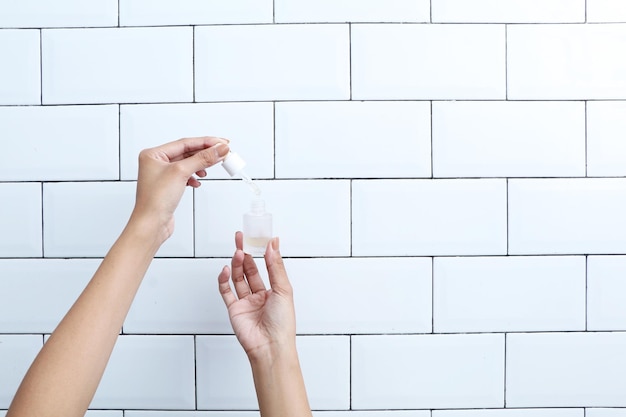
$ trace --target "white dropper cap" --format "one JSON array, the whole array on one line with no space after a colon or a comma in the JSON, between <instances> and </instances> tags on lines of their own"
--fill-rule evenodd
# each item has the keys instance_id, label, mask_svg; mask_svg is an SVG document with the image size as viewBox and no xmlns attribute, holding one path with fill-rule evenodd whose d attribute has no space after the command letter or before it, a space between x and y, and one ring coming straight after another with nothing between
<instances>
[{"instance_id":1,"label":"white dropper cap","mask_svg":"<svg viewBox=\"0 0 626 417\"><path fill-rule=\"evenodd\" d=\"M223 168L227 171L230 176L232 177L236 175L241 172L246 165L246 163L237 153L233 152L229 152L226 156L222 163Z\"/></svg>"}]
</instances>

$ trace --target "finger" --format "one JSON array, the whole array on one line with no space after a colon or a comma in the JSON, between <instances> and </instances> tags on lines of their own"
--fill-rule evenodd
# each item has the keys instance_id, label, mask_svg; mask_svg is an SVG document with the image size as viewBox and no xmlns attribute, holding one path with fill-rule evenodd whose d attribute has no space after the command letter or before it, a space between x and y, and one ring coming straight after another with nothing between
<instances>
[{"instance_id":1,"label":"finger","mask_svg":"<svg viewBox=\"0 0 626 417\"><path fill-rule=\"evenodd\" d=\"M197 176L201 178L203 178L207 176L207 171L203 169L204 170L201 170L197 172L196 173Z\"/></svg>"},{"instance_id":2,"label":"finger","mask_svg":"<svg viewBox=\"0 0 626 417\"><path fill-rule=\"evenodd\" d=\"M243 250L237 249L231 261L232 275L232 279L235 289L237 295L239 299L245 298L246 296L250 295L251 291L247 281L244 274L244 270L243 266L244 262L244 255Z\"/></svg>"},{"instance_id":3,"label":"finger","mask_svg":"<svg viewBox=\"0 0 626 417\"><path fill-rule=\"evenodd\" d=\"M235 235L235 240L236 248L240 250L243 250L243 234L241 231L237 231Z\"/></svg>"},{"instance_id":4,"label":"finger","mask_svg":"<svg viewBox=\"0 0 626 417\"><path fill-rule=\"evenodd\" d=\"M200 151L214 146L219 143L227 144L230 142L226 139L206 136L206 137L183 138L154 148L152 149L163 152L167 155L171 162L183 159Z\"/></svg>"},{"instance_id":5,"label":"finger","mask_svg":"<svg viewBox=\"0 0 626 417\"><path fill-rule=\"evenodd\" d=\"M220 293L225 304L227 308L231 305L237 301L237 299L230 286L229 282L230 274L230 270L228 266L224 266L218 277L218 285Z\"/></svg>"},{"instance_id":6,"label":"finger","mask_svg":"<svg viewBox=\"0 0 626 417\"><path fill-rule=\"evenodd\" d=\"M212 166L222 161L230 150L227 144L218 143L217 144L206 149L200 151L185 159L175 162L183 167L183 171L185 174L190 176L194 173Z\"/></svg>"},{"instance_id":7,"label":"finger","mask_svg":"<svg viewBox=\"0 0 626 417\"><path fill-rule=\"evenodd\" d=\"M190 177L187 182L187 185L193 187L193 188L197 188L201 186L201 184L196 178L192 177Z\"/></svg>"},{"instance_id":8,"label":"finger","mask_svg":"<svg viewBox=\"0 0 626 417\"><path fill-rule=\"evenodd\" d=\"M259 273L256 263L251 255L245 253L243 264L243 269L244 273L247 278L248 284L252 293L265 290L265 285Z\"/></svg>"},{"instance_id":9,"label":"finger","mask_svg":"<svg viewBox=\"0 0 626 417\"><path fill-rule=\"evenodd\" d=\"M273 291L280 292L291 292L291 285L289 281L282 257L279 251L279 238L275 237L269 242L264 256L269 276L270 285Z\"/></svg>"}]
</instances>

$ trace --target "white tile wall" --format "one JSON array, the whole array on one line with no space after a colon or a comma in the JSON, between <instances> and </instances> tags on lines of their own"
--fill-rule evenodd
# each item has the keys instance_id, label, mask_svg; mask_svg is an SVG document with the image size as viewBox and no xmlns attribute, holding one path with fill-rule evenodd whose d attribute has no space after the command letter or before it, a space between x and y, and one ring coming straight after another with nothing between
<instances>
[{"instance_id":1,"label":"white tile wall","mask_svg":"<svg viewBox=\"0 0 626 417\"><path fill-rule=\"evenodd\" d=\"M587 105L587 172L589 176L626 176L626 144L622 139L626 133L626 101L589 101Z\"/></svg>"},{"instance_id":2,"label":"white tile wall","mask_svg":"<svg viewBox=\"0 0 626 417\"><path fill-rule=\"evenodd\" d=\"M193 100L193 31L190 27L160 28L93 29L86 30L68 29L45 29L42 34L42 98L44 104L90 103L180 102Z\"/></svg>"},{"instance_id":3,"label":"white tile wall","mask_svg":"<svg viewBox=\"0 0 626 417\"><path fill-rule=\"evenodd\" d=\"M592 256L588 258L587 284L588 288L587 321L589 330L626 330L626 308L620 295L624 293L626 286L623 278L626 271L626 258L622 256Z\"/></svg>"},{"instance_id":4,"label":"white tile wall","mask_svg":"<svg viewBox=\"0 0 626 417\"><path fill-rule=\"evenodd\" d=\"M585 176L585 110L583 102L483 102L447 101L433 103L432 116L433 128L433 176L438 177L510 177Z\"/></svg>"},{"instance_id":5,"label":"white tile wall","mask_svg":"<svg viewBox=\"0 0 626 417\"><path fill-rule=\"evenodd\" d=\"M70 106L0 107L0 124L3 134L15 141L10 152L0 153L0 181L17 181L102 180L114 180L119 178L119 137L118 114L119 110L117 104L103 106ZM70 159L67 155L74 155Z\"/></svg>"},{"instance_id":6,"label":"white tile wall","mask_svg":"<svg viewBox=\"0 0 626 417\"><path fill-rule=\"evenodd\" d=\"M587 22L626 22L626 4L620 0L587 0Z\"/></svg>"},{"instance_id":7,"label":"white tile wall","mask_svg":"<svg viewBox=\"0 0 626 417\"><path fill-rule=\"evenodd\" d=\"M512 25L507 28L507 90L509 99L545 99L549 100L592 99L621 99L626 93L626 80L621 76L626 70L626 63L620 53L626 40L626 25L619 24L609 25Z\"/></svg>"},{"instance_id":8,"label":"white tile wall","mask_svg":"<svg viewBox=\"0 0 626 417\"><path fill-rule=\"evenodd\" d=\"M2 64L0 68L0 105L9 104L39 104L41 100L40 50L40 30L0 30L0 56L2 56Z\"/></svg>"},{"instance_id":9,"label":"white tile wall","mask_svg":"<svg viewBox=\"0 0 626 417\"><path fill-rule=\"evenodd\" d=\"M247 163L245 172L253 178L272 178L274 173L273 120L273 107L271 103L203 103L201 104L169 104L125 105L121 106L120 120L121 152L121 176L123 180L137 178L137 156L142 149L156 146L178 138L206 136L214 136L228 138L232 141L232 150L238 153ZM230 178L225 170L217 167L209 170L207 178Z\"/></svg>"},{"instance_id":10,"label":"white tile wall","mask_svg":"<svg viewBox=\"0 0 626 417\"><path fill-rule=\"evenodd\" d=\"M348 99L350 95L350 41L348 25L257 25L235 26L220 26L200 27L195 29L195 98L199 101L235 101Z\"/></svg>"},{"instance_id":11,"label":"white tile wall","mask_svg":"<svg viewBox=\"0 0 626 417\"><path fill-rule=\"evenodd\" d=\"M43 337L40 335L0 335L0 369L3 369L0 373L0 407L7 409L23 377L36 355L43 345Z\"/></svg>"},{"instance_id":12,"label":"white tile wall","mask_svg":"<svg viewBox=\"0 0 626 417\"><path fill-rule=\"evenodd\" d=\"M228 137L263 192L295 291L300 353L315 417L624 417L625 276L626 114L626 3L622 0L213 0L0 1L0 409L5 410L27 366L120 232L132 208L139 150L183 137L210 135ZM247 360L232 333L215 280L234 251L233 237L253 196L245 185L215 166L197 191L188 190L176 215L177 229L151 266L124 325L122 338L88 417L259 417Z\"/></svg>"},{"instance_id":13,"label":"white tile wall","mask_svg":"<svg viewBox=\"0 0 626 417\"><path fill-rule=\"evenodd\" d=\"M42 255L42 232L41 228L42 214L42 198L41 183L0 183L0 258L9 257L37 257Z\"/></svg>"},{"instance_id":14,"label":"white tile wall","mask_svg":"<svg viewBox=\"0 0 626 417\"><path fill-rule=\"evenodd\" d=\"M304 102L276 104L276 177L285 178L403 177L431 177L431 163L430 104L426 102L347 102ZM381 158L382 154L389 154L387 158Z\"/></svg>"},{"instance_id":15,"label":"white tile wall","mask_svg":"<svg viewBox=\"0 0 626 417\"><path fill-rule=\"evenodd\" d=\"M432 0L432 22L477 23L568 23L585 22L585 0L448 0Z\"/></svg>"},{"instance_id":16,"label":"white tile wall","mask_svg":"<svg viewBox=\"0 0 626 417\"><path fill-rule=\"evenodd\" d=\"M357 100L430 99L505 99L505 29L503 25L446 25L354 24L351 31L352 98Z\"/></svg>"},{"instance_id":17,"label":"white tile wall","mask_svg":"<svg viewBox=\"0 0 626 417\"><path fill-rule=\"evenodd\" d=\"M436 258L434 262L434 299L433 320L435 332L499 332L557 330L585 330L585 257L543 257L468 257Z\"/></svg>"},{"instance_id":18,"label":"white tile wall","mask_svg":"<svg viewBox=\"0 0 626 417\"><path fill-rule=\"evenodd\" d=\"M623 215L626 205L626 182L620 178L604 178L600 179L590 179L510 180L508 193L509 237L510 254L574 254L578 253L597 254L623 253L626 248L626 242L623 238L626 227L626 220Z\"/></svg>"},{"instance_id":19,"label":"white tile wall","mask_svg":"<svg viewBox=\"0 0 626 417\"><path fill-rule=\"evenodd\" d=\"M489 255L506 254L506 184L504 180L364 180L352 182L352 245L354 255L362 256L383 255L389 256L412 255Z\"/></svg>"},{"instance_id":20,"label":"white tile wall","mask_svg":"<svg viewBox=\"0 0 626 417\"><path fill-rule=\"evenodd\" d=\"M274 7L275 19L277 23L292 22L308 22L312 23L319 22L428 22L430 18L430 3L426 0L293 0L274 0Z\"/></svg>"},{"instance_id":21,"label":"white tile wall","mask_svg":"<svg viewBox=\"0 0 626 417\"><path fill-rule=\"evenodd\" d=\"M176 1L166 0L119 0L120 11L119 16L121 26L148 26L206 24L233 24L256 23L272 23L273 15L272 0L234 0L222 1L180 0Z\"/></svg>"},{"instance_id":22,"label":"white tile wall","mask_svg":"<svg viewBox=\"0 0 626 417\"><path fill-rule=\"evenodd\" d=\"M198 409L207 410L237 409L242 410L257 409L257 402L249 363L243 350L234 336L197 336L197 367ZM301 365L311 407L316 410L329 409L333 410L348 409L350 404L350 338L345 336L305 336L298 338L297 343Z\"/></svg>"},{"instance_id":23,"label":"white tile wall","mask_svg":"<svg viewBox=\"0 0 626 417\"><path fill-rule=\"evenodd\" d=\"M504 336L498 334L482 335L389 336L353 336L352 341L352 409L401 409L406 408L419 409L442 408L485 408L504 407Z\"/></svg>"},{"instance_id":24,"label":"white tile wall","mask_svg":"<svg viewBox=\"0 0 626 417\"><path fill-rule=\"evenodd\" d=\"M0 27L84 27L117 26L118 17L117 0L94 0L87 2L80 0L57 0L53 2L46 0L22 0L18 1L2 0L0 4Z\"/></svg>"},{"instance_id":25,"label":"white tile wall","mask_svg":"<svg viewBox=\"0 0 626 417\"><path fill-rule=\"evenodd\" d=\"M611 333L561 333L511 334L507 335L507 347L506 398L508 407L578 407L582 406L613 407L624 407L626 401L623 394L624 378L626 364L623 359L623 352L626 345L626 334L617 332Z\"/></svg>"}]
</instances>

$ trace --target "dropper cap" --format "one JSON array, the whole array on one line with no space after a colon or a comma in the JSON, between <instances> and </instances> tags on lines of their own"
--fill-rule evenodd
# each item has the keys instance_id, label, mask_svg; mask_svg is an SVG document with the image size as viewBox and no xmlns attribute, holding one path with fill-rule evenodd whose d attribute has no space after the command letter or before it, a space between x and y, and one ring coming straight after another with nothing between
<instances>
[{"instance_id":1,"label":"dropper cap","mask_svg":"<svg viewBox=\"0 0 626 417\"><path fill-rule=\"evenodd\" d=\"M229 152L225 158L222 162L222 166L228 173L232 177L236 175L241 172L246 165L246 163L237 153L233 152Z\"/></svg>"}]
</instances>

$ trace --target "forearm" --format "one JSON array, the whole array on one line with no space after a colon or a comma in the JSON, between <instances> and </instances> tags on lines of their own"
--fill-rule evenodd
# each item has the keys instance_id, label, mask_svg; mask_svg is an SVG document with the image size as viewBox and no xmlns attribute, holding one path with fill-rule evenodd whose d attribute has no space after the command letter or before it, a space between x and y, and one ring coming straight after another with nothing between
<instances>
[{"instance_id":1,"label":"forearm","mask_svg":"<svg viewBox=\"0 0 626 417\"><path fill-rule=\"evenodd\" d=\"M312 417L297 353L295 347L281 351L259 355L250 358L259 405L262 417Z\"/></svg>"},{"instance_id":2,"label":"forearm","mask_svg":"<svg viewBox=\"0 0 626 417\"><path fill-rule=\"evenodd\" d=\"M65 417L83 416L94 395L132 301L150 263L160 244L158 237L144 222L131 220L103 261L88 285L57 327L29 369L18 391L6 417L39 417L43 415Z\"/></svg>"}]
</instances>

